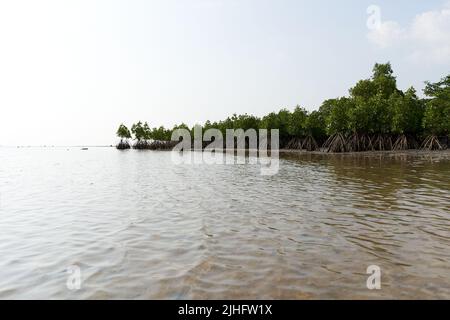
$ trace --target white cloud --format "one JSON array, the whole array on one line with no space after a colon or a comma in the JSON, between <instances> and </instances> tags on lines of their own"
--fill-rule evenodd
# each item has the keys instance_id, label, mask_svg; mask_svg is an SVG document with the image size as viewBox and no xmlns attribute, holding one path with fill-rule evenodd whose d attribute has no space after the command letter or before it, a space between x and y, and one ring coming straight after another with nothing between
<instances>
[{"instance_id":1,"label":"white cloud","mask_svg":"<svg viewBox=\"0 0 450 320\"><path fill-rule=\"evenodd\" d=\"M391 46L398 42L401 38L402 40L405 36L405 30L401 28L401 27L396 21L391 21L381 22L378 28L375 28L371 30L368 35L369 40L378 46L382 48L386 48Z\"/></svg>"},{"instance_id":2,"label":"white cloud","mask_svg":"<svg viewBox=\"0 0 450 320\"><path fill-rule=\"evenodd\" d=\"M442 64L446 63L450 63L450 1L441 9L418 14L408 26L402 27L397 21L385 21L380 23L379 27L371 30L367 35L369 40L374 44L381 48L387 48L391 47L397 49L401 48L405 50L408 58L417 62L430 62Z\"/></svg>"}]
</instances>

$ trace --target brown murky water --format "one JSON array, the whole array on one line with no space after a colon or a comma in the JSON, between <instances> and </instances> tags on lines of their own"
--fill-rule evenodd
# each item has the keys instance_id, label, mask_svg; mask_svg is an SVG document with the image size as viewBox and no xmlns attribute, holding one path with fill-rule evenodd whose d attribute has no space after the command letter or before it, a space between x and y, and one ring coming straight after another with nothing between
<instances>
[{"instance_id":1,"label":"brown murky water","mask_svg":"<svg viewBox=\"0 0 450 320\"><path fill-rule=\"evenodd\" d=\"M450 153L386 155L286 155L281 159L279 175L261 177L258 167L250 165L174 165L168 152L119 152L111 148L93 148L83 152L79 148L31 149L0 148L0 298L97 299L101 298L150 299L222 298L229 299L388 298L450 298ZM368 290L366 268L377 264L381 269L381 290ZM69 290L67 286L70 266L78 266L81 273L80 290Z\"/></svg>"}]
</instances>

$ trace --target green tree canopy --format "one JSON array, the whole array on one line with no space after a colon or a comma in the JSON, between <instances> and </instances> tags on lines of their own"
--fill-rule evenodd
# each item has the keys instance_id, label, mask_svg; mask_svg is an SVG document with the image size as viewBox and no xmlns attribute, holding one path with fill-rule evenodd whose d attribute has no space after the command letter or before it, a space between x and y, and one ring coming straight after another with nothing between
<instances>
[{"instance_id":1,"label":"green tree canopy","mask_svg":"<svg viewBox=\"0 0 450 320\"><path fill-rule=\"evenodd\" d=\"M435 83L426 82L426 86L424 92L429 98L426 103L426 107L423 125L426 131L430 133L439 135L442 134L450 134L450 74L448 76Z\"/></svg>"},{"instance_id":2,"label":"green tree canopy","mask_svg":"<svg viewBox=\"0 0 450 320\"><path fill-rule=\"evenodd\" d=\"M291 116L291 112L286 109L282 109L277 113L272 112L264 117L261 121L260 128L269 130L274 129L279 129L279 136L281 140L286 140L289 136L289 132L288 130Z\"/></svg>"},{"instance_id":3,"label":"green tree canopy","mask_svg":"<svg viewBox=\"0 0 450 320\"><path fill-rule=\"evenodd\" d=\"M372 77L369 79L361 80L352 88L349 91L352 98L370 99L375 97L377 95L381 95L384 99L388 99L393 93L400 92L397 88L396 78L393 75L393 71L390 63L382 64L377 64L374 65Z\"/></svg>"},{"instance_id":4,"label":"green tree canopy","mask_svg":"<svg viewBox=\"0 0 450 320\"><path fill-rule=\"evenodd\" d=\"M306 134L312 135L314 137L318 139L323 139L326 135L326 124L325 119L323 115L320 111L313 111L308 115L306 120L305 122L305 126Z\"/></svg>"},{"instance_id":5,"label":"green tree canopy","mask_svg":"<svg viewBox=\"0 0 450 320\"><path fill-rule=\"evenodd\" d=\"M373 83L376 88L377 92L382 98L387 99L394 93L399 92L397 88L396 78L393 75L393 71L390 63L382 64L376 63L373 69L373 74L372 79Z\"/></svg>"},{"instance_id":6,"label":"green tree canopy","mask_svg":"<svg viewBox=\"0 0 450 320\"><path fill-rule=\"evenodd\" d=\"M373 97L377 94L377 88L373 81L369 79L364 79L366 80L361 80L352 88L349 91L352 98L369 99Z\"/></svg>"},{"instance_id":7,"label":"green tree canopy","mask_svg":"<svg viewBox=\"0 0 450 320\"><path fill-rule=\"evenodd\" d=\"M420 99L417 96L415 89L412 87L406 91L404 95L396 93L392 95L389 101L392 111L392 132L398 134L411 134L415 135L421 132L424 113L424 105Z\"/></svg>"},{"instance_id":8,"label":"green tree canopy","mask_svg":"<svg viewBox=\"0 0 450 320\"><path fill-rule=\"evenodd\" d=\"M182 123L178 125L174 125L173 129L171 130L173 131L177 129L183 129L190 130L190 128L184 123Z\"/></svg>"},{"instance_id":9,"label":"green tree canopy","mask_svg":"<svg viewBox=\"0 0 450 320\"><path fill-rule=\"evenodd\" d=\"M353 133L354 132L361 134L365 134L372 133L371 122L373 117L373 113L374 109L371 103L372 97L368 98L364 98L360 96L353 98L354 108L349 109L349 127Z\"/></svg>"},{"instance_id":10,"label":"green tree canopy","mask_svg":"<svg viewBox=\"0 0 450 320\"><path fill-rule=\"evenodd\" d=\"M122 139L130 139L131 137L131 133L129 129L123 124L121 124L118 129L116 134L117 134L118 137Z\"/></svg>"},{"instance_id":11,"label":"green tree canopy","mask_svg":"<svg viewBox=\"0 0 450 320\"><path fill-rule=\"evenodd\" d=\"M131 131L135 138L135 139L139 141L147 139L146 138L146 131L141 121L138 122L132 125Z\"/></svg>"},{"instance_id":12,"label":"green tree canopy","mask_svg":"<svg viewBox=\"0 0 450 320\"><path fill-rule=\"evenodd\" d=\"M239 129L239 128L244 130L253 129L258 130L260 123L260 119L254 116L246 114L242 114L244 115L239 115L235 120L234 127L235 129Z\"/></svg>"},{"instance_id":13,"label":"green tree canopy","mask_svg":"<svg viewBox=\"0 0 450 320\"><path fill-rule=\"evenodd\" d=\"M306 110L305 109L300 107L301 106L297 106L290 116L290 117L287 130L289 135L299 138L304 136L307 134L306 129L306 123L308 115Z\"/></svg>"},{"instance_id":14,"label":"green tree canopy","mask_svg":"<svg viewBox=\"0 0 450 320\"><path fill-rule=\"evenodd\" d=\"M167 129L163 126L161 126L156 128L156 127L152 129L150 134L151 138L151 139L159 141L169 141L171 140L172 130Z\"/></svg>"},{"instance_id":15,"label":"green tree canopy","mask_svg":"<svg viewBox=\"0 0 450 320\"><path fill-rule=\"evenodd\" d=\"M279 129L281 144L296 148L303 147L307 140L311 150L317 149L317 144L311 142L317 139L325 142L324 148L336 152L348 150L359 151L366 149L373 149L376 143L376 150L385 150L391 148L402 150L413 147L424 131L433 139L424 142L427 148L437 147L436 135L450 134L450 75L435 83L426 82L424 92L427 98L421 100L412 87L405 92L398 89L396 79L390 63L380 64L376 63L373 68L370 78L358 81L349 91L349 96L324 101L318 111L309 112L298 105L292 112L287 109L282 109L278 112L272 112L261 118L246 114L234 114L224 120L216 122L206 121L203 126L195 125L203 130L217 128L225 135L227 129ZM122 123L117 131L117 135L122 139L128 139L133 135L138 142L143 141L138 147L148 146L147 140L170 140L173 130L184 128L192 132L186 124L176 125L171 129L167 129L162 126L151 129L147 123L139 121L131 126L131 132ZM397 141L393 144L391 134L395 134Z\"/></svg>"},{"instance_id":16,"label":"green tree canopy","mask_svg":"<svg viewBox=\"0 0 450 320\"><path fill-rule=\"evenodd\" d=\"M324 109L322 110L326 110L328 114L325 120L326 122L326 126L327 134L332 135L336 133L346 133L349 131L350 127L349 115L351 110L354 106L353 102L351 99L344 97L341 98L326 100ZM328 109L329 107L329 113Z\"/></svg>"},{"instance_id":17,"label":"green tree canopy","mask_svg":"<svg viewBox=\"0 0 450 320\"><path fill-rule=\"evenodd\" d=\"M143 139L146 140L151 140L152 138L152 132L147 122L145 122L143 126Z\"/></svg>"},{"instance_id":18,"label":"green tree canopy","mask_svg":"<svg viewBox=\"0 0 450 320\"><path fill-rule=\"evenodd\" d=\"M354 108L349 111L349 127L354 132L362 134L374 134L387 133L391 132L393 112L391 104L394 101L399 103L403 96L402 92L397 89L396 79L393 75L393 71L390 63L381 64L376 63L373 69L372 78L359 81L354 87L349 90L351 98L354 104Z\"/></svg>"},{"instance_id":19,"label":"green tree canopy","mask_svg":"<svg viewBox=\"0 0 450 320\"><path fill-rule=\"evenodd\" d=\"M392 112L389 104L389 100L385 99L384 93L379 93L368 102L372 106L370 115L369 132L377 134L386 134L391 132Z\"/></svg>"}]
</instances>

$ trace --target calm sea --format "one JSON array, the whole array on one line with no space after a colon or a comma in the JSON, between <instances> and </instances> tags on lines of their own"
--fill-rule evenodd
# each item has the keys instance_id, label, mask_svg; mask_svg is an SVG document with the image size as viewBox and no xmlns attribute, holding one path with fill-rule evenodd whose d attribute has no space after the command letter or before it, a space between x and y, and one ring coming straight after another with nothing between
<instances>
[{"instance_id":1,"label":"calm sea","mask_svg":"<svg viewBox=\"0 0 450 320\"><path fill-rule=\"evenodd\" d=\"M146 299L217 299L401 298L450 298L450 153L379 155L336 155L290 154L282 157L278 175L262 176L257 165L174 165L169 152L139 151L118 151L113 148L90 148L86 152L76 148L0 148L0 299L99 299L103 298ZM381 290L368 290L366 269L372 265L380 266L381 274Z\"/></svg>"}]
</instances>

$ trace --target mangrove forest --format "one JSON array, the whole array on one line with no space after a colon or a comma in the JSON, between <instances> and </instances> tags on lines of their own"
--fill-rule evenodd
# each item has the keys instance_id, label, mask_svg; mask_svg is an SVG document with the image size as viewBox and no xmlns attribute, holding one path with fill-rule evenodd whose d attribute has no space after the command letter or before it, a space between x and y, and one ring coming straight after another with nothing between
<instances>
[{"instance_id":1,"label":"mangrove forest","mask_svg":"<svg viewBox=\"0 0 450 320\"><path fill-rule=\"evenodd\" d=\"M450 129L450 74L435 83L425 82L424 98L419 98L415 89L411 86L406 92L399 89L390 63L374 65L372 77L357 82L349 91L348 96L325 100L317 110L310 112L298 105L293 111L286 109L268 114L261 118L247 114L231 116L224 120L216 122L207 121L200 127L205 131L212 128L218 129L225 135L226 129L279 129L280 148L284 149L331 152L351 152L401 150L415 149L442 150L448 148ZM117 149L139 149L170 150L178 141L171 141L172 131L182 128L192 131L186 124L177 125L170 129L161 126L152 128L145 122L139 121L131 126L131 130L121 123L116 133L120 140Z\"/></svg>"}]
</instances>

